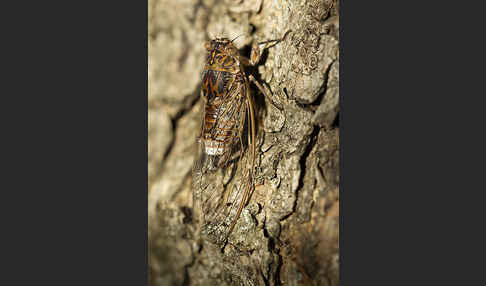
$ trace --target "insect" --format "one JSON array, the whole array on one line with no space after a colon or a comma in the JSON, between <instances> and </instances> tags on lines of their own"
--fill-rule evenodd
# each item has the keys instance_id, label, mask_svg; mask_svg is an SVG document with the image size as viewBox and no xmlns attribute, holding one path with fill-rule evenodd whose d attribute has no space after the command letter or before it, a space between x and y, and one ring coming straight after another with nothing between
<instances>
[{"instance_id":1,"label":"insect","mask_svg":"<svg viewBox=\"0 0 486 286\"><path fill-rule=\"evenodd\" d=\"M226 242L236 223L253 188L253 173L255 161L255 105L250 93L250 82L252 82L271 100L270 95L254 77L245 73L244 66L255 66L261 58L261 52L258 45L282 40L273 40L253 44L249 59L241 55L233 43L236 38L232 40L225 38L216 38L205 44L205 48L208 52L202 77L201 95L203 103L202 122L199 136L197 137L198 149L198 154L193 170L194 197L195 209L199 208L199 220L202 225L202 233L211 238L212 242L221 243ZM230 186L225 184L221 175L219 179L219 183L215 184L217 170L226 169L230 165L235 166L235 161L239 156L240 160L241 177L238 182ZM247 131L248 148L245 157L244 138L244 131L245 123L247 123Z\"/></svg>"}]
</instances>

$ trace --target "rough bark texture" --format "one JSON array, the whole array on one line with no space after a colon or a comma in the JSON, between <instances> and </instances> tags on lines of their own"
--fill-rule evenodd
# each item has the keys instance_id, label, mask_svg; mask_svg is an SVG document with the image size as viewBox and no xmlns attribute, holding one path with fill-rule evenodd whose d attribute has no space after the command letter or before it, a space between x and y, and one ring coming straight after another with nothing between
<instances>
[{"instance_id":1,"label":"rough bark texture","mask_svg":"<svg viewBox=\"0 0 486 286\"><path fill-rule=\"evenodd\" d=\"M339 38L338 1L328 0L149 0L148 44L149 56L149 152L148 156L149 204L149 285L339 285L339 260L338 246L339 224L339 105ZM205 55L204 42L216 36L232 38L241 35L235 42L243 54L248 55L251 43L280 38L288 32L285 39L266 50L259 66L249 71L270 89L277 108L255 89L253 95L257 103L257 130L256 187L231 236L233 244L222 250L208 242L198 240L193 212L191 173L196 151L195 139L200 122L201 106L199 96L201 76Z\"/></svg>"}]
</instances>

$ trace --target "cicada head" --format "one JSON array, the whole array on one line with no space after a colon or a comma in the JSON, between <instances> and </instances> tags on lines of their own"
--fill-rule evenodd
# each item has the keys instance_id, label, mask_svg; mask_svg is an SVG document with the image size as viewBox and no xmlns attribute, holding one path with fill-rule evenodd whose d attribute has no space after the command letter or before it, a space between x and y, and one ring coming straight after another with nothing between
<instances>
[{"instance_id":1,"label":"cicada head","mask_svg":"<svg viewBox=\"0 0 486 286\"><path fill-rule=\"evenodd\" d=\"M227 68L233 66L237 61L239 56L238 49L233 45L233 41L226 38L216 38L205 44L205 47L208 52L207 63L212 66L218 65L223 68Z\"/></svg>"}]
</instances>

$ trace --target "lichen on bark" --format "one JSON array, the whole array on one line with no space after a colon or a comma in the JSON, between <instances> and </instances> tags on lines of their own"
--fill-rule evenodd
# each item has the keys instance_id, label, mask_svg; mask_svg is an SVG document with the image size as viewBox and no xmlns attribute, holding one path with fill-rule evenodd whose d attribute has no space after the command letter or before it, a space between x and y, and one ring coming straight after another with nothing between
<instances>
[{"instance_id":1,"label":"lichen on bark","mask_svg":"<svg viewBox=\"0 0 486 286\"><path fill-rule=\"evenodd\" d=\"M149 285L339 285L339 259L339 120L339 4L336 0L149 0L148 42L149 62L149 152L148 156L149 178L148 202L149 222ZM284 40L273 45L266 50L258 67L249 70L270 92L275 106L254 87L251 91L257 105L257 153L255 173L255 189L223 251L216 245L198 238L193 208L191 171L196 151L196 137L200 122L201 107L199 96L201 76L205 54L203 43L215 36L240 37L234 42L244 55L248 56L251 43L282 38L285 34Z\"/></svg>"}]
</instances>

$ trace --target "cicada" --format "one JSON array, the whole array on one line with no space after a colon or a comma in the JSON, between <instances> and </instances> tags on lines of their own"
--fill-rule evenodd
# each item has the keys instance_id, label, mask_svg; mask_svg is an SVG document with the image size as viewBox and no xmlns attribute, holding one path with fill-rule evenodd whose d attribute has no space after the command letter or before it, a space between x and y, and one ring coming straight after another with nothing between
<instances>
[{"instance_id":1,"label":"cicada","mask_svg":"<svg viewBox=\"0 0 486 286\"><path fill-rule=\"evenodd\" d=\"M200 226L200 231L217 244L226 242L253 190L253 175L255 160L256 131L255 126L255 105L250 92L250 82L254 83L260 90L264 94L270 98L270 94L263 87L252 75L247 75L244 66L255 66L261 58L261 51L258 45L281 40L273 40L253 44L249 59L241 55L231 39L225 38L216 38L205 44L207 56L202 76L201 94L203 107L200 133L197 137L198 154L193 170L193 200ZM223 177L225 172L221 172L218 179L217 170L239 169L239 179L233 185L227 185ZM235 168L235 162L240 162L240 168ZM248 140L246 151L244 141ZM234 168L228 168L231 164Z\"/></svg>"}]
</instances>

